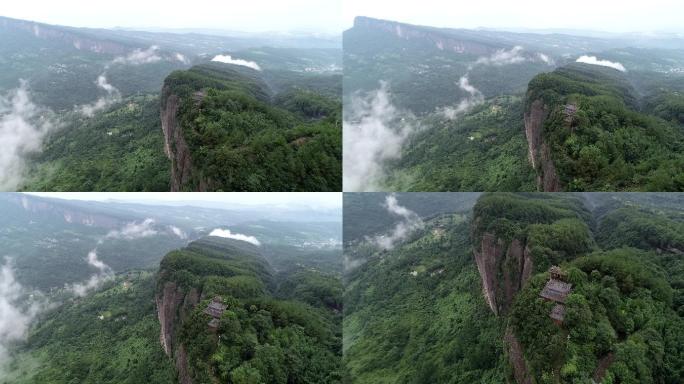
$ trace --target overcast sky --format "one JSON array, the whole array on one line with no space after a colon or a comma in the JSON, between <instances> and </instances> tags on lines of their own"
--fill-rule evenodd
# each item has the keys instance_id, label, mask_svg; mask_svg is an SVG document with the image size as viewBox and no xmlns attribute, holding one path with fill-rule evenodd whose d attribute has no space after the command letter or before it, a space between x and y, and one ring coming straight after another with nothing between
<instances>
[{"instance_id":1,"label":"overcast sky","mask_svg":"<svg viewBox=\"0 0 684 384\"><path fill-rule=\"evenodd\" d=\"M326 193L320 192L316 193L294 192L285 193L269 192L245 192L223 193L201 192L194 193L190 192L184 193L160 192L136 192L132 193L120 192L108 192L104 193L92 192L67 192L61 193L37 192L29 194L48 197L75 200L104 201L111 200L149 203L153 202L163 204L164 202L181 201L185 202L198 201L251 205L255 206L264 205L275 205L286 206L290 205L307 206L312 208L337 209L342 209L342 193Z\"/></svg>"},{"instance_id":2,"label":"overcast sky","mask_svg":"<svg viewBox=\"0 0 684 384\"><path fill-rule=\"evenodd\" d=\"M165 28L205 28L252 32L275 31L300 31L334 33L341 33L343 28L342 9L342 0L159 0L119 0L103 1L81 0L60 0L56 1L40 0L4 0L0 9L0 15L9 17L70 26L110 28L115 26L134 28L158 27Z\"/></svg>"},{"instance_id":3,"label":"overcast sky","mask_svg":"<svg viewBox=\"0 0 684 384\"><path fill-rule=\"evenodd\" d=\"M345 29L352 26L354 17L360 15L431 26L461 28L524 28L533 29L564 28L612 32L636 32L669 31L684 32L684 1L680 0L633 0L611 1L587 0L488 0L462 1L425 0L417 1L374 0L343 0Z\"/></svg>"}]
</instances>

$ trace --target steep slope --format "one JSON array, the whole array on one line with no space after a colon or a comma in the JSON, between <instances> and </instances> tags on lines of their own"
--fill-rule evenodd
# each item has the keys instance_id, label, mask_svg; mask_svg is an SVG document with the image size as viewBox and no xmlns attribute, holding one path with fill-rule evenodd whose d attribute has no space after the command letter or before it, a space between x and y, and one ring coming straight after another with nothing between
<instances>
[{"instance_id":1,"label":"steep slope","mask_svg":"<svg viewBox=\"0 0 684 384\"><path fill-rule=\"evenodd\" d=\"M596 382L652 382L676 383L684 367L684 353L679 344L684 336L684 320L681 316L682 293L679 284L683 263L675 244L681 244L676 228L681 225L657 208L617 195L593 200L593 212L602 214L597 223L583 206L583 199L567 195L509 195L489 194L483 196L475 207L473 219L473 252L482 280L484 294L493 311L503 317L506 324L505 347L513 376L518 383L566 383L592 379ZM567 296L544 296L550 283L559 279L570 286ZM681 207L668 211L674 217L681 219ZM560 272L545 272L552 265L561 265ZM642 203L652 199L638 195ZM629 249L624 246L638 246L644 250Z\"/></svg>"},{"instance_id":2,"label":"steep slope","mask_svg":"<svg viewBox=\"0 0 684 384\"><path fill-rule=\"evenodd\" d=\"M98 114L89 118L76 113L63 115L62 121L67 126L53 133L46 141L43 151L33 156L28 178L20 189L31 191L169 191L169 162L163 151L163 140L158 113L159 109L159 97L154 94L127 98Z\"/></svg>"},{"instance_id":3,"label":"steep slope","mask_svg":"<svg viewBox=\"0 0 684 384\"><path fill-rule=\"evenodd\" d=\"M683 186L680 172L684 159L680 150L684 142L684 135L680 128L672 123L641 112L638 97L625 74L615 69L583 64L573 64L549 73L539 75L530 81L527 93L524 118L529 160L537 175L537 188L544 191L657 190L681 190ZM672 121L673 113L662 110L660 114Z\"/></svg>"},{"instance_id":4,"label":"steep slope","mask_svg":"<svg viewBox=\"0 0 684 384\"><path fill-rule=\"evenodd\" d=\"M165 150L171 161L171 190L278 190L282 191L301 190L341 190L341 167L340 106L335 99L312 90L304 83L279 90L276 95L271 85L281 84L288 73L276 72L263 74L259 71L239 66L215 63L195 67L188 71L172 73L166 80L162 93L161 119L165 142Z\"/></svg>"},{"instance_id":5,"label":"steep slope","mask_svg":"<svg viewBox=\"0 0 684 384\"><path fill-rule=\"evenodd\" d=\"M470 252L469 217L464 213L442 213L425 220L424 228L413 233L403 242L391 250L381 251L367 242L345 246L345 255L354 259L360 254L366 254L366 263L347 271L344 301L344 356L353 383L504 383L506 362L499 337L501 327L500 320L492 314L481 292L479 277Z\"/></svg>"},{"instance_id":6,"label":"steep slope","mask_svg":"<svg viewBox=\"0 0 684 384\"><path fill-rule=\"evenodd\" d=\"M271 269L256 246L242 241L213 237L209 237L192 243L184 249L169 253L161 263L157 285L156 301L159 321L161 325L160 342L165 352L174 362L180 383L200 383L218 380L237 382L273 382L332 383L341 380L339 333L335 324L341 320L335 313L339 302L329 290L300 291L298 283L288 297L278 298L275 292L278 285ZM211 317L207 311L211 303L218 309ZM330 280L322 286L334 283Z\"/></svg>"},{"instance_id":7,"label":"steep slope","mask_svg":"<svg viewBox=\"0 0 684 384\"><path fill-rule=\"evenodd\" d=\"M482 281L484 294L491 309L495 314L506 314L511 306L518 291L522 289L533 274L592 250L595 246L588 224L590 213L583 208L581 200L566 196L562 197L520 194L486 194L479 199L473 210L472 239L474 256Z\"/></svg>"},{"instance_id":8,"label":"steep slope","mask_svg":"<svg viewBox=\"0 0 684 384\"><path fill-rule=\"evenodd\" d=\"M151 299L155 289L155 274L149 271L141 272L136 271L120 275L105 285L101 290L87 297L70 301L55 309L43 314L38 325L33 329L26 344L22 346L12 364L3 372L7 376L0 378L0 383L28 384L33 383L139 383L164 384L174 382L173 366L165 357L163 351L158 344L159 325L156 318L154 303Z\"/></svg>"}]
</instances>

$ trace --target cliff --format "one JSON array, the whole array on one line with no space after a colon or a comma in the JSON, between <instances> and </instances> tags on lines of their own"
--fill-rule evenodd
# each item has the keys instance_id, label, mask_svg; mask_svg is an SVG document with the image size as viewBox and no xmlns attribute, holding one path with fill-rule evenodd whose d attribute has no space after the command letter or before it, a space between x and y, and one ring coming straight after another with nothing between
<instances>
[{"instance_id":1,"label":"cliff","mask_svg":"<svg viewBox=\"0 0 684 384\"><path fill-rule=\"evenodd\" d=\"M507 244L503 239L491 233L484 233L474 245L473 253L481 277L484 296L491 310L496 314L506 314L516 294L524 285L531 275L533 268L533 263L529 249L522 240L514 239Z\"/></svg>"},{"instance_id":2,"label":"cliff","mask_svg":"<svg viewBox=\"0 0 684 384\"><path fill-rule=\"evenodd\" d=\"M186 71L175 71L166 78L162 90L160 116L166 156L171 160L170 187L172 191L203 191L214 190L237 191L328 191L341 189L341 101L326 95L305 75L283 71L276 74L236 65L220 63L209 63L196 66ZM270 86L274 87L280 89L280 93L275 93Z\"/></svg>"},{"instance_id":3,"label":"cliff","mask_svg":"<svg viewBox=\"0 0 684 384\"><path fill-rule=\"evenodd\" d=\"M33 34L37 38L59 42L72 46L77 50L116 55L122 55L136 48L136 47L116 41L108 39L102 39L92 36L78 29L51 25L29 21L0 17L0 29L11 29L25 33Z\"/></svg>"},{"instance_id":4,"label":"cliff","mask_svg":"<svg viewBox=\"0 0 684 384\"><path fill-rule=\"evenodd\" d=\"M201 315L202 303L217 294L204 283L211 280L215 289L220 278L241 274L253 276L259 279L269 280L271 273L268 265L255 246L246 242L215 237L207 237L189 244L186 248L168 253L161 262L157 280L155 299L160 327L159 341L165 353L174 363L180 384L191 384L198 381L195 377L206 377L211 374L194 365L189 357L189 348L197 354L188 343L192 343L192 337L187 336L188 329L204 330L203 338L212 333L206 325L208 320ZM222 280L224 284L231 280ZM197 327L198 321L203 327ZM230 290L223 290L225 295Z\"/></svg>"},{"instance_id":5,"label":"cliff","mask_svg":"<svg viewBox=\"0 0 684 384\"><path fill-rule=\"evenodd\" d=\"M452 30L442 30L434 28L425 27L392 21L383 20L360 16L355 18L354 23L354 28L365 28L388 33L401 39L416 41L433 45L439 50L456 52L461 54L486 55L490 54L501 48L500 44L464 35L466 31Z\"/></svg>"},{"instance_id":6,"label":"cliff","mask_svg":"<svg viewBox=\"0 0 684 384\"><path fill-rule=\"evenodd\" d=\"M169 87L165 85L162 91L163 101L161 111L161 122L164 140L164 152L171 161L171 174L170 187L171 191L179 191L190 182L190 178L193 173L191 154L178 121L178 114L181 101L177 95L173 93ZM204 189L198 188L202 192Z\"/></svg>"},{"instance_id":7,"label":"cliff","mask_svg":"<svg viewBox=\"0 0 684 384\"><path fill-rule=\"evenodd\" d=\"M524 112L524 122L525 132L528 144L528 157L531 164L537 173L537 189L546 192L556 192L561 190L561 188L555 166L552 158L549 144L543 137L544 125L549 113L549 107L540 99L532 100L528 111Z\"/></svg>"}]
</instances>

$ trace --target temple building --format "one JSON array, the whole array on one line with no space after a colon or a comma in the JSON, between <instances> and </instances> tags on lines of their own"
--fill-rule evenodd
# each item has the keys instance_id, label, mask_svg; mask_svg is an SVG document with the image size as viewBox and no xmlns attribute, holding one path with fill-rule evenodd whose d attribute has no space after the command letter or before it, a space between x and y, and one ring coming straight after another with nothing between
<instances>
[{"instance_id":1,"label":"temple building","mask_svg":"<svg viewBox=\"0 0 684 384\"><path fill-rule=\"evenodd\" d=\"M572 284L566 282L567 277L563 271L557 266L552 266L549 270L550 278L539 295L546 300L555 302L556 304L551 311L550 316L557 325L562 325L565 314L565 302L568 295L572 289Z\"/></svg>"}]
</instances>

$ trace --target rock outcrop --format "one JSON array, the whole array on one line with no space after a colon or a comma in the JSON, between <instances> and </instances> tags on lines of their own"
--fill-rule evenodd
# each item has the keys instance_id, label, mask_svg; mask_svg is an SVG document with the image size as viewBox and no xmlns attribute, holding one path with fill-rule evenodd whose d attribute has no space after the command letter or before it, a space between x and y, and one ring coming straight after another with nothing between
<instances>
[{"instance_id":1,"label":"rock outcrop","mask_svg":"<svg viewBox=\"0 0 684 384\"><path fill-rule=\"evenodd\" d=\"M48 40L57 41L73 46L77 50L116 55L121 55L131 51L134 47L122 44L113 40L99 39L94 38L82 33L75 29L62 27L22 20L0 17L0 28L7 29L13 29L32 34L37 38Z\"/></svg>"},{"instance_id":2,"label":"rock outcrop","mask_svg":"<svg viewBox=\"0 0 684 384\"><path fill-rule=\"evenodd\" d=\"M549 144L543 139L543 132L544 124L549 113L549 109L542 100L537 99L532 102L528 111L525 112L524 119L525 132L528 144L528 157L531 164L537 173L537 188L542 191L549 192L556 192L561 190L559 181L555 166L552 159Z\"/></svg>"},{"instance_id":3,"label":"rock outcrop","mask_svg":"<svg viewBox=\"0 0 684 384\"><path fill-rule=\"evenodd\" d=\"M178 114L181 101L179 97L171 92L166 85L162 91L163 100L161 111L161 122L164 139L164 149L167 156L171 161L171 176L170 187L171 191L181 191L183 187L189 183L193 170L191 154L188 146L184 138L183 133L178 120Z\"/></svg>"},{"instance_id":4,"label":"rock outcrop","mask_svg":"<svg viewBox=\"0 0 684 384\"><path fill-rule=\"evenodd\" d=\"M164 284L162 291L155 297L160 328L160 342L167 356L173 359L178 375L179 382L183 384L192 384L188 369L187 352L186 354L184 345L176 342L177 328L200 300L200 296L196 289L192 288L187 293L174 282L169 281Z\"/></svg>"},{"instance_id":5,"label":"rock outcrop","mask_svg":"<svg viewBox=\"0 0 684 384\"><path fill-rule=\"evenodd\" d=\"M354 23L354 27L370 28L383 31L405 40L418 40L433 44L436 48L440 50L479 55L488 55L494 53L499 47L480 43L436 30L408 24L397 22L364 17L356 17Z\"/></svg>"},{"instance_id":6,"label":"rock outcrop","mask_svg":"<svg viewBox=\"0 0 684 384\"><path fill-rule=\"evenodd\" d=\"M482 282L484 296L492 311L497 315L506 313L513 301L516 294L530 278L533 268L533 262L528 247L519 240L514 239L508 244L502 239L491 233L484 233L480 239L476 239L473 251Z\"/></svg>"},{"instance_id":7,"label":"rock outcrop","mask_svg":"<svg viewBox=\"0 0 684 384\"><path fill-rule=\"evenodd\" d=\"M513 370L513 376L518 384L532 384L533 382L526 362L524 358L524 354L522 346L515 335L509 327L506 330L504 338L506 353L510 364Z\"/></svg>"}]
</instances>

